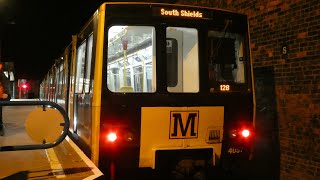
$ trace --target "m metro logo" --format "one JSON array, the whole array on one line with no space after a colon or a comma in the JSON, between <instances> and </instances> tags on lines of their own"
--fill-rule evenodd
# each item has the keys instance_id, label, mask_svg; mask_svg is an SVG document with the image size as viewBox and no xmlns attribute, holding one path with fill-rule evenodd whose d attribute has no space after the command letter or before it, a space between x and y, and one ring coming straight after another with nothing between
<instances>
[{"instance_id":1,"label":"m metro logo","mask_svg":"<svg viewBox=\"0 0 320 180\"><path fill-rule=\"evenodd\" d=\"M170 114L170 124L169 139L176 139L193 138L197 138L198 136L199 115L199 111L171 111Z\"/></svg>"}]
</instances>

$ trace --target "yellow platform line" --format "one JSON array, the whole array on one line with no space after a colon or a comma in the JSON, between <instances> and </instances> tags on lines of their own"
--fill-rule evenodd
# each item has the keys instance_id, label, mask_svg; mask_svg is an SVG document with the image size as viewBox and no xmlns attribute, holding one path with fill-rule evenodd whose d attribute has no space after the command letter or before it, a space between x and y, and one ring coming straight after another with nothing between
<instances>
[{"instance_id":1,"label":"yellow platform line","mask_svg":"<svg viewBox=\"0 0 320 180\"><path fill-rule=\"evenodd\" d=\"M48 160L48 161L50 164L51 169L53 174L56 178L64 178L67 176L64 173L63 169L58 159L56 154L53 149L54 148L48 148L50 149L46 149L46 153Z\"/></svg>"}]
</instances>

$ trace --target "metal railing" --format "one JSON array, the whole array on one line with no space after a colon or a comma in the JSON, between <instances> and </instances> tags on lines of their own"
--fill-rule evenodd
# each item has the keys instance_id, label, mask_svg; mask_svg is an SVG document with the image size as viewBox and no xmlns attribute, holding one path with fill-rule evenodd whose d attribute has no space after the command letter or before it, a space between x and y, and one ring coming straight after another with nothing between
<instances>
[{"instance_id":1,"label":"metal railing","mask_svg":"<svg viewBox=\"0 0 320 180\"><path fill-rule=\"evenodd\" d=\"M47 108L52 108L56 109L60 112L63 117L65 123L61 123L60 126L64 126L63 131L57 140L52 143L36 144L24 145L4 146L0 146L0 152L3 151L10 151L27 150L46 149L51 148L58 145L59 144L65 139L68 134L70 123L68 116L64 109L56 103L48 101L0 101L0 106L42 106L44 110Z\"/></svg>"}]
</instances>

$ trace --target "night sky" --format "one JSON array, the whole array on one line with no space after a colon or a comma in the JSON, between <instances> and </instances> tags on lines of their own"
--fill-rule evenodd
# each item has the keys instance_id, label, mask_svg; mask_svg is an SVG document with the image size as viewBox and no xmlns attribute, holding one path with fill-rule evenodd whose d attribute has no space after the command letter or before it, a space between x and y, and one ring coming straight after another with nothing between
<instances>
[{"instance_id":1,"label":"night sky","mask_svg":"<svg viewBox=\"0 0 320 180\"><path fill-rule=\"evenodd\" d=\"M42 80L53 63L55 58L58 58L65 48L71 41L71 36L77 33L103 1L96 0L56 0L52 1L34 0L0 0L0 28L1 50L1 61L13 61L15 64L16 79L26 78L24 79Z\"/></svg>"}]
</instances>

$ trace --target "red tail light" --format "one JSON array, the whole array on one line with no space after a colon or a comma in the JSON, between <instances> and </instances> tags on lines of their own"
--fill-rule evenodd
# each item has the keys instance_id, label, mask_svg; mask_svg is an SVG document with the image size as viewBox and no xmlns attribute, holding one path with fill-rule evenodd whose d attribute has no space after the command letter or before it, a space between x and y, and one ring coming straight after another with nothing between
<instances>
[{"instance_id":1,"label":"red tail light","mask_svg":"<svg viewBox=\"0 0 320 180\"><path fill-rule=\"evenodd\" d=\"M229 137L232 138L244 138L246 139L251 137L253 132L252 133L251 129L243 128L245 129L234 129L229 131Z\"/></svg>"},{"instance_id":2,"label":"red tail light","mask_svg":"<svg viewBox=\"0 0 320 180\"><path fill-rule=\"evenodd\" d=\"M107 141L110 142L115 142L117 139L117 135L115 134L117 133L111 132L107 134Z\"/></svg>"},{"instance_id":3,"label":"red tail light","mask_svg":"<svg viewBox=\"0 0 320 180\"><path fill-rule=\"evenodd\" d=\"M245 138L249 137L250 135L250 131L248 129L244 129L243 131L242 129L241 135Z\"/></svg>"},{"instance_id":4,"label":"red tail light","mask_svg":"<svg viewBox=\"0 0 320 180\"><path fill-rule=\"evenodd\" d=\"M115 127L115 128L105 130L104 137L105 142L107 143L111 143L119 145L124 145L127 143L135 142L135 140L134 133L131 131L127 129L119 127Z\"/></svg>"},{"instance_id":5,"label":"red tail light","mask_svg":"<svg viewBox=\"0 0 320 180\"><path fill-rule=\"evenodd\" d=\"M27 89L28 88L27 84L23 84L22 87L23 89Z\"/></svg>"}]
</instances>

